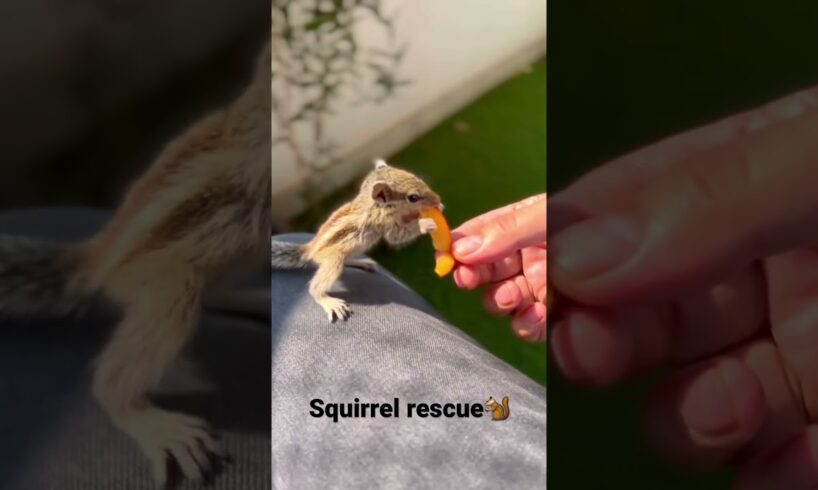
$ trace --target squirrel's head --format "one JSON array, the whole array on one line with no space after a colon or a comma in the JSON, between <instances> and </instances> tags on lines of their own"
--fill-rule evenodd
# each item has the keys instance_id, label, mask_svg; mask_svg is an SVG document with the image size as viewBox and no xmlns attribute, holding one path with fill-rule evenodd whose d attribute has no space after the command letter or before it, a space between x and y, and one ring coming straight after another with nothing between
<instances>
[{"instance_id":1,"label":"squirrel's head","mask_svg":"<svg viewBox=\"0 0 818 490\"><path fill-rule=\"evenodd\" d=\"M487 409L492 409L499 404L497 402L493 397L491 395L485 403Z\"/></svg>"},{"instance_id":2,"label":"squirrel's head","mask_svg":"<svg viewBox=\"0 0 818 490\"><path fill-rule=\"evenodd\" d=\"M421 179L410 172L390 166L384 160L378 159L375 163L375 167L367 176L362 184L361 194L364 198L373 200L376 205L393 210L407 223L416 219L418 211L432 207L443 208L440 197Z\"/></svg>"}]
</instances>

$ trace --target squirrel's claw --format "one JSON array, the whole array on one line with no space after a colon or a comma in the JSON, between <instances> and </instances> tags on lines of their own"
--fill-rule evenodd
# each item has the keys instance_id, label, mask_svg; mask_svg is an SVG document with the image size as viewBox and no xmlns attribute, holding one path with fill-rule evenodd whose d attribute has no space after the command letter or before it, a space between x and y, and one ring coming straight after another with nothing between
<instances>
[{"instance_id":1,"label":"squirrel's claw","mask_svg":"<svg viewBox=\"0 0 818 490\"><path fill-rule=\"evenodd\" d=\"M345 301L338 298L330 297L326 297L319 301L319 303L326 313L330 322L333 323L337 320L341 320L346 321L351 315L351 310Z\"/></svg>"},{"instance_id":2,"label":"squirrel's claw","mask_svg":"<svg viewBox=\"0 0 818 490\"><path fill-rule=\"evenodd\" d=\"M163 487L169 484L167 468L168 462L174 462L179 468L186 479L197 481L210 478L218 461L226 457L220 445L210 433L206 423L200 419L181 413L154 409L132 415L122 421L124 430L136 440L151 463L156 486Z\"/></svg>"},{"instance_id":3,"label":"squirrel's claw","mask_svg":"<svg viewBox=\"0 0 818 490\"><path fill-rule=\"evenodd\" d=\"M421 233L426 234L437 230L437 226L433 219L429 218L422 218L418 220L419 226Z\"/></svg>"}]
</instances>

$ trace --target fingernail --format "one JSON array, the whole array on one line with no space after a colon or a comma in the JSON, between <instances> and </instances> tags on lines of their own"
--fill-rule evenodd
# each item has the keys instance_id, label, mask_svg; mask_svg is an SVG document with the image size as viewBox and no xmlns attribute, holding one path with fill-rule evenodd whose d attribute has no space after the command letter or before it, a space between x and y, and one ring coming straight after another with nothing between
<instances>
[{"instance_id":1,"label":"fingernail","mask_svg":"<svg viewBox=\"0 0 818 490\"><path fill-rule=\"evenodd\" d=\"M463 257L473 253L479 249L483 241L479 237L473 236L468 236L457 241L453 245L453 251L456 256Z\"/></svg>"},{"instance_id":2,"label":"fingernail","mask_svg":"<svg viewBox=\"0 0 818 490\"><path fill-rule=\"evenodd\" d=\"M563 272L575 279L585 279L600 275L614 268L622 263L636 251L640 240L640 230L636 223L626 217L609 217L607 218L597 218L581 222L564 230L549 243L549 256Z\"/></svg>"},{"instance_id":3,"label":"fingernail","mask_svg":"<svg viewBox=\"0 0 818 490\"><path fill-rule=\"evenodd\" d=\"M464 284L463 280L461 276L462 272L462 268L458 266L455 270L453 275L456 286L460 288L464 288Z\"/></svg>"},{"instance_id":4,"label":"fingernail","mask_svg":"<svg viewBox=\"0 0 818 490\"><path fill-rule=\"evenodd\" d=\"M575 348L570 331L570 327L566 320L559 320L552 329L551 344L551 351L554 356L557 365L565 376L572 381L579 381L586 378L586 374L581 368L576 356Z\"/></svg>"},{"instance_id":5,"label":"fingernail","mask_svg":"<svg viewBox=\"0 0 818 490\"><path fill-rule=\"evenodd\" d=\"M758 428L766 417L766 400L763 390L754 374L748 367L733 359L724 359L698 376L685 391L681 414L694 440L700 444L723 445L727 443L738 444L746 442L755 436Z\"/></svg>"},{"instance_id":6,"label":"fingernail","mask_svg":"<svg viewBox=\"0 0 818 490\"><path fill-rule=\"evenodd\" d=\"M539 303L535 303L529 307L523 314L521 318L522 322L529 326L533 326L542 323L545 318L545 306Z\"/></svg>"},{"instance_id":7,"label":"fingernail","mask_svg":"<svg viewBox=\"0 0 818 490\"><path fill-rule=\"evenodd\" d=\"M515 332L520 338L529 341L536 340L535 336L538 337L544 333L545 325L543 325L545 318L545 305L538 303L534 303L511 323Z\"/></svg>"},{"instance_id":8,"label":"fingernail","mask_svg":"<svg viewBox=\"0 0 818 490\"><path fill-rule=\"evenodd\" d=\"M704 443L710 440L719 439L736 429L737 422L732 412L732 405L729 393L729 387L725 384L717 366L699 376L685 392L681 410L681 414L691 435L700 443Z\"/></svg>"},{"instance_id":9,"label":"fingernail","mask_svg":"<svg viewBox=\"0 0 818 490\"><path fill-rule=\"evenodd\" d=\"M497 290L496 294L496 298L498 305L504 308L508 307L513 305L515 299L513 290L517 286L513 286L510 284L504 284Z\"/></svg>"}]
</instances>

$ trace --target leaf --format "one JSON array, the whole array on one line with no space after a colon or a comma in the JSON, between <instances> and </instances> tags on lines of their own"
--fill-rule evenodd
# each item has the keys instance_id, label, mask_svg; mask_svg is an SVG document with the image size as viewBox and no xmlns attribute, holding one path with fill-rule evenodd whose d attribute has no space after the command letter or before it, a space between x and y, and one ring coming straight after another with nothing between
<instances>
[{"instance_id":1,"label":"leaf","mask_svg":"<svg viewBox=\"0 0 818 490\"><path fill-rule=\"evenodd\" d=\"M321 27L324 24L328 22L333 22L336 17L336 13L333 12L329 13L323 13L316 16L313 20L304 25L304 30L309 31L314 31Z\"/></svg>"}]
</instances>

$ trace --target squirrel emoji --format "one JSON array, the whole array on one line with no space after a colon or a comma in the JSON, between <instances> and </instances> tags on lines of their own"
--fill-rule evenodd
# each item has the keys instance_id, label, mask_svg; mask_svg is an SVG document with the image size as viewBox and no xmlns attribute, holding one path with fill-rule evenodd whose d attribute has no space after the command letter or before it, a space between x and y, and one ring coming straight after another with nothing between
<instances>
[{"instance_id":1,"label":"squirrel emoji","mask_svg":"<svg viewBox=\"0 0 818 490\"><path fill-rule=\"evenodd\" d=\"M202 119L168 144L130 189L113 217L101 231L83 243L64 245L11 237L0 237L0 313L7 315L64 315L74 313L93 298L104 297L121 312L119 323L95 363L92 393L114 424L136 441L151 463L157 484L165 485L168 458L177 462L185 477L198 481L213 468L211 457L224 454L203 421L185 414L165 410L151 403L145 392L158 381L197 327L206 281L233 268L241 258L255 252L263 264L271 229L270 200L271 159L270 144L270 50L269 43L257 60L252 82L230 105Z\"/></svg>"},{"instance_id":2,"label":"squirrel emoji","mask_svg":"<svg viewBox=\"0 0 818 490\"><path fill-rule=\"evenodd\" d=\"M334 282L340 277L345 265L371 272L375 270L376 264L370 259L355 257L367 250L383 238L388 243L395 246L407 244L422 234L435 230L436 226L433 220L418 217L422 209L433 207L442 208L440 197L421 179L407 171L390 166L381 159L375 161L375 167L365 178L356 197L336 210L325 222L311 241L304 245L275 241L271 241L271 264L273 269L294 269L316 264L317 270L309 284L309 294L325 311L330 322L349 319L351 311L345 301L327 294Z\"/></svg>"},{"instance_id":3,"label":"squirrel emoji","mask_svg":"<svg viewBox=\"0 0 818 490\"><path fill-rule=\"evenodd\" d=\"M486 407L486 411L492 412L492 421L500 421L504 420L508 418L510 413L509 408L509 396L504 396L502 400L502 405L497 402L491 395L485 403Z\"/></svg>"}]
</instances>

